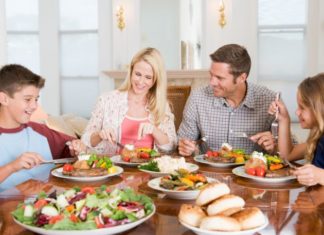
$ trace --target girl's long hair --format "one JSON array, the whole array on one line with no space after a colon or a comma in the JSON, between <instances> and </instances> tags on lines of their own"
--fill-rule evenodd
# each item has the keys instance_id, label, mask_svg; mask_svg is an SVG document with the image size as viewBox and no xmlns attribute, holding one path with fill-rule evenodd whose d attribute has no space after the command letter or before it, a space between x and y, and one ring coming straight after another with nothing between
<instances>
[{"instance_id":1,"label":"girl's long hair","mask_svg":"<svg viewBox=\"0 0 324 235\"><path fill-rule=\"evenodd\" d=\"M135 55L132 60L125 80L118 89L120 91L129 91L131 88L131 78L135 64L141 61L145 61L147 63L151 65L153 72L153 85L149 91L147 95L148 103L148 107L154 118L155 125L159 125L165 117L167 102L167 77L165 68L163 60L160 53L157 49L153 48L144 48Z\"/></svg>"},{"instance_id":2,"label":"girl's long hair","mask_svg":"<svg viewBox=\"0 0 324 235\"><path fill-rule=\"evenodd\" d=\"M308 138L306 142L307 146L305 158L310 162L313 160L315 150L319 140L324 133L324 73L321 73L315 76L310 77L301 82L298 88L298 91L302 102L305 106L310 108L315 118L316 122L316 126L310 130Z\"/></svg>"}]
</instances>

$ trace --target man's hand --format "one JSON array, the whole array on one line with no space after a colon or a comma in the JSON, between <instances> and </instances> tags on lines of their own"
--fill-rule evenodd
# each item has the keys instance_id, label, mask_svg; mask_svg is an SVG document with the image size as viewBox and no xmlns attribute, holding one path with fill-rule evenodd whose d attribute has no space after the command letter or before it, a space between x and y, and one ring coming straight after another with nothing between
<instances>
[{"instance_id":1,"label":"man's hand","mask_svg":"<svg viewBox=\"0 0 324 235\"><path fill-rule=\"evenodd\" d=\"M179 154L183 156L191 156L192 154L196 149L196 142L191 140L185 139L180 139L179 142L178 151L179 149Z\"/></svg>"},{"instance_id":2,"label":"man's hand","mask_svg":"<svg viewBox=\"0 0 324 235\"><path fill-rule=\"evenodd\" d=\"M275 139L272 135L270 131L268 131L264 132L258 133L250 137L250 140L259 145L265 150L269 153L274 153L276 149L276 143Z\"/></svg>"}]
</instances>

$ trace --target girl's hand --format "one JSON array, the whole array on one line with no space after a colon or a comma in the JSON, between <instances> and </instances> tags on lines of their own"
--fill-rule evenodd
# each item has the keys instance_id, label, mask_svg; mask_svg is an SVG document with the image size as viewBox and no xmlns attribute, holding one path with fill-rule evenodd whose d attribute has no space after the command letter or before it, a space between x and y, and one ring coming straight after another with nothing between
<instances>
[{"instance_id":1,"label":"girl's hand","mask_svg":"<svg viewBox=\"0 0 324 235\"><path fill-rule=\"evenodd\" d=\"M44 161L42 157L39 154L31 152L26 152L19 156L17 159L10 163L11 166L14 172L18 171L22 169L30 169L34 167L39 165L40 163Z\"/></svg>"},{"instance_id":2,"label":"girl's hand","mask_svg":"<svg viewBox=\"0 0 324 235\"><path fill-rule=\"evenodd\" d=\"M296 176L299 183L305 185L310 186L318 184L324 185L324 179L323 181L324 175L324 170L315 166L311 164L307 164L303 166L294 171L293 174L294 175Z\"/></svg>"},{"instance_id":3,"label":"girl's hand","mask_svg":"<svg viewBox=\"0 0 324 235\"><path fill-rule=\"evenodd\" d=\"M108 129L103 129L98 133L100 138L103 140L106 140L112 144L115 144L116 142L116 135L115 131L111 128L106 128Z\"/></svg>"},{"instance_id":4,"label":"girl's hand","mask_svg":"<svg viewBox=\"0 0 324 235\"><path fill-rule=\"evenodd\" d=\"M279 122L282 121L287 120L289 119L289 115L288 111L286 107L282 101L278 100L279 101L273 101L270 105L269 110L268 108L268 113L272 115L276 115L276 111L279 110L277 118Z\"/></svg>"}]
</instances>

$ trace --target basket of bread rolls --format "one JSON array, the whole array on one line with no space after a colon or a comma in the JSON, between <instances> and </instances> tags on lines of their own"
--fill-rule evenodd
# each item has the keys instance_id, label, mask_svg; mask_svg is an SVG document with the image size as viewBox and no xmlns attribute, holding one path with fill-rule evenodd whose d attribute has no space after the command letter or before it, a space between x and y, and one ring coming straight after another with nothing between
<instances>
[{"instance_id":1,"label":"basket of bread rolls","mask_svg":"<svg viewBox=\"0 0 324 235\"><path fill-rule=\"evenodd\" d=\"M268 222L267 218L259 208L255 207L245 207L245 201L240 197L230 193L230 188L224 183L214 182L209 184L201 190L194 204L182 204L178 216L180 223L184 226L192 230L197 234L201 235L214 234L246 234L253 233L262 229L267 226Z\"/></svg>"}]
</instances>

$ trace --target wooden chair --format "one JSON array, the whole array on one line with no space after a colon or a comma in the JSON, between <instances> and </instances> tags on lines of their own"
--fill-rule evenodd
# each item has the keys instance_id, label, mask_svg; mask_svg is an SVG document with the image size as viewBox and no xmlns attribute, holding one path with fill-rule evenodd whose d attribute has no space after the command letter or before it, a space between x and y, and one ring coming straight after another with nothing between
<instances>
[{"instance_id":1,"label":"wooden chair","mask_svg":"<svg viewBox=\"0 0 324 235\"><path fill-rule=\"evenodd\" d=\"M182 120L183 111L188 97L189 97L191 89L191 86L168 86L167 93L167 97L173 113L175 117L175 127L177 131L179 127Z\"/></svg>"}]
</instances>

